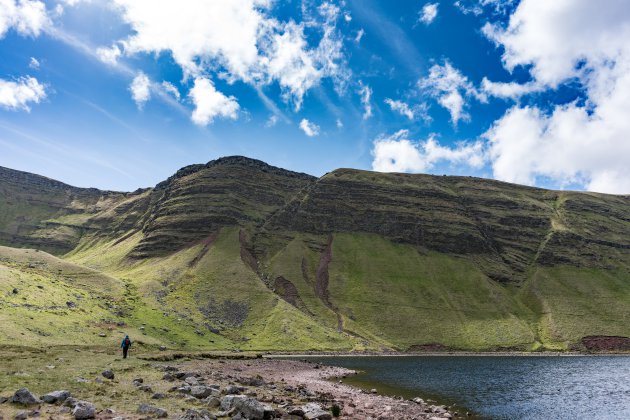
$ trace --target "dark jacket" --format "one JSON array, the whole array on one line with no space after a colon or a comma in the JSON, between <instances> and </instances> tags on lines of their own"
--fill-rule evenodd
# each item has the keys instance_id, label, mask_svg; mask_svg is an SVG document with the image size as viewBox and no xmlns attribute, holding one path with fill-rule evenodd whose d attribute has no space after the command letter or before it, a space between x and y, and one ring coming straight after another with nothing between
<instances>
[{"instance_id":1,"label":"dark jacket","mask_svg":"<svg viewBox=\"0 0 630 420\"><path fill-rule=\"evenodd\" d=\"M130 347L131 347L131 341L128 336L127 336L122 340L121 344L121 348ZM127 346L125 346L125 341L127 340L129 339L129 342Z\"/></svg>"}]
</instances>

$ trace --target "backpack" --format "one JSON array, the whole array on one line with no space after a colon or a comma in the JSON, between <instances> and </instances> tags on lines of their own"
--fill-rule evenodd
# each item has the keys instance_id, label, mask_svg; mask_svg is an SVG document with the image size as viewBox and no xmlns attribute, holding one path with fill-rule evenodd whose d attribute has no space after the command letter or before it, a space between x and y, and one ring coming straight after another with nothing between
<instances>
[{"instance_id":1,"label":"backpack","mask_svg":"<svg viewBox=\"0 0 630 420\"><path fill-rule=\"evenodd\" d=\"M129 338L125 338L124 341L124 347L130 347L131 343L130 339Z\"/></svg>"}]
</instances>

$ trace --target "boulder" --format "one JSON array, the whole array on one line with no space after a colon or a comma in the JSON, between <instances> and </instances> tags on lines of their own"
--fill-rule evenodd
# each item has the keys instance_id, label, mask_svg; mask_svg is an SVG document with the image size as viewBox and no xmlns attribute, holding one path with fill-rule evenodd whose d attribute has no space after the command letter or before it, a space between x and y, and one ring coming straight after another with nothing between
<instances>
[{"instance_id":1,"label":"boulder","mask_svg":"<svg viewBox=\"0 0 630 420\"><path fill-rule=\"evenodd\" d=\"M212 388L211 388L204 386L199 385L197 386L192 386L191 388L190 395L191 395L196 398L201 399L205 398L211 395L212 395Z\"/></svg>"},{"instance_id":2,"label":"boulder","mask_svg":"<svg viewBox=\"0 0 630 420\"><path fill-rule=\"evenodd\" d=\"M74 407L72 411L72 415L73 415L75 419L79 420L84 419L90 419L95 418L96 412L96 408L92 403L85 401L78 401Z\"/></svg>"},{"instance_id":3,"label":"boulder","mask_svg":"<svg viewBox=\"0 0 630 420\"><path fill-rule=\"evenodd\" d=\"M164 418L168 417L168 414L166 410L147 404L140 404L137 410L138 414L144 414L152 416L158 418Z\"/></svg>"},{"instance_id":4,"label":"boulder","mask_svg":"<svg viewBox=\"0 0 630 420\"><path fill-rule=\"evenodd\" d=\"M152 395L151 399L155 399L157 400L166 398L165 394L161 393L156 393Z\"/></svg>"},{"instance_id":5,"label":"boulder","mask_svg":"<svg viewBox=\"0 0 630 420\"><path fill-rule=\"evenodd\" d=\"M331 420L332 416L330 412L323 410L319 404L315 403L309 403L301 407L304 413L303 418L309 420Z\"/></svg>"},{"instance_id":6,"label":"boulder","mask_svg":"<svg viewBox=\"0 0 630 420\"><path fill-rule=\"evenodd\" d=\"M201 410L189 409L177 419L179 420L214 420L218 417L206 410Z\"/></svg>"},{"instance_id":7,"label":"boulder","mask_svg":"<svg viewBox=\"0 0 630 420\"><path fill-rule=\"evenodd\" d=\"M238 395L225 395L221 401L221 409L225 411L228 411L234 408L235 402L236 400L248 398L246 396Z\"/></svg>"},{"instance_id":8,"label":"boulder","mask_svg":"<svg viewBox=\"0 0 630 420\"><path fill-rule=\"evenodd\" d=\"M223 391L224 394L229 395L237 395L241 393L241 391L243 388L232 385L228 385Z\"/></svg>"},{"instance_id":9,"label":"boulder","mask_svg":"<svg viewBox=\"0 0 630 420\"><path fill-rule=\"evenodd\" d=\"M102 372L102 376L106 378L106 379L113 380L115 376L113 372L113 371L108 369Z\"/></svg>"},{"instance_id":10,"label":"boulder","mask_svg":"<svg viewBox=\"0 0 630 420\"><path fill-rule=\"evenodd\" d=\"M42 396L41 399L45 402L50 404L61 403L67 400L71 395L69 391L61 390L63 391L54 391Z\"/></svg>"},{"instance_id":11,"label":"boulder","mask_svg":"<svg viewBox=\"0 0 630 420\"><path fill-rule=\"evenodd\" d=\"M29 412L24 410L21 410L16 413L14 417L14 420L26 420L29 416Z\"/></svg>"},{"instance_id":12,"label":"boulder","mask_svg":"<svg viewBox=\"0 0 630 420\"><path fill-rule=\"evenodd\" d=\"M11 399L12 404L13 403L25 405L32 405L41 403L41 400L39 399L26 388L22 388L17 391Z\"/></svg>"},{"instance_id":13,"label":"boulder","mask_svg":"<svg viewBox=\"0 0 630 420\"><path fill-rule=\"evenodd\" d=\"M265 413L273 413L273 409L269 406L263 404L255 399L250 397L242 398L234 400L233 406L236 410L244 419L253 420L262 420L267 417L265 417Z\"/></svg>"},{"instance_id":14,"label":"boulder","mask_svg":"<svg viewBox=\"0 0 630 420\"><path fill-rule=\"evenodd\" d=\"M209 396L205 401L208 406L208 407L213 408L219 407L221 404L221 400L215 396Z\"/></svg>"}]
</instances>

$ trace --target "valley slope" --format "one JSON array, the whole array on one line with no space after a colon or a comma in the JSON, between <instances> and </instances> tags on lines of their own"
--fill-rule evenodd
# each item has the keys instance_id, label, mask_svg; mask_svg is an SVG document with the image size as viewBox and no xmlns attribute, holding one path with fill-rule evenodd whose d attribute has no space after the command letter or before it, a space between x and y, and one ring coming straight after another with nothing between
<instances>
[{"instance_id":1,"label":"valley slope","mask_svg":"<svg viewBox=\"0 0 630 420\"><path fill-rule=\"evenodd\" d=\"M630 197L546 190L475 178L381 173L339 168L319 178L278 168L245 157L226 157L205 164L188 166L154 188L125 193L76 188L36 175L0 168L0 246L0 321L8 327L0 330L0 342L39 345L68 343L101 344L128 332L149 346L195 349L294 350L498 350L630 349L630 306Z\"/></svg>"}]
</instances>

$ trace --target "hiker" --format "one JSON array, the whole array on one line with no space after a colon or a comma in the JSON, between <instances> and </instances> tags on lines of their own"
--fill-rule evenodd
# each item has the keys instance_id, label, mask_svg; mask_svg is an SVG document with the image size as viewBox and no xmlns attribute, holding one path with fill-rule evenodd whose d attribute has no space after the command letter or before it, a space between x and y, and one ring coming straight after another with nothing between
<instances>
[{"instance_id":1,"label":"hiker","mask_svg":"<svg viewBox=\"0 0 630 420\"><path fill-rule=\"evenodd\" d=\"M128 351L132 344L130 339L128 335L126 335L124 339L122 341L121 346L123 353L123 358L127 358L127 355Z\"/></svg>"}]
</instances>

